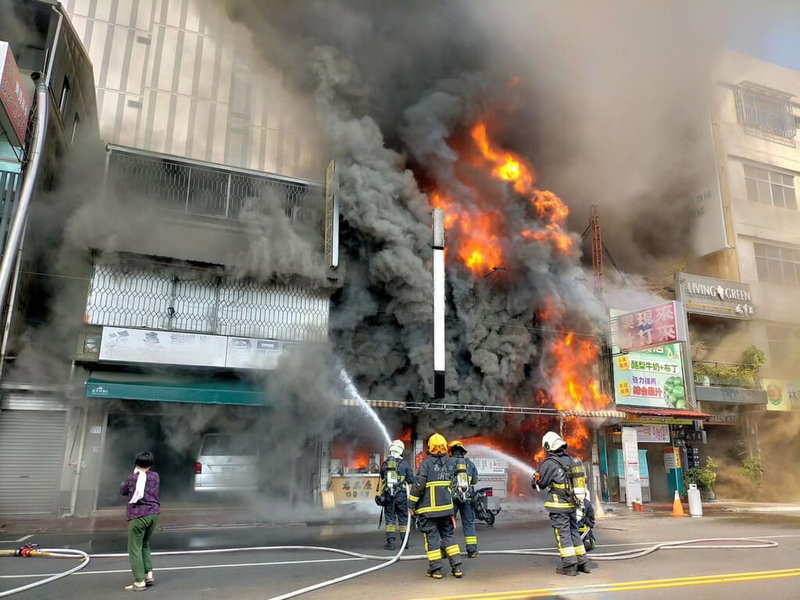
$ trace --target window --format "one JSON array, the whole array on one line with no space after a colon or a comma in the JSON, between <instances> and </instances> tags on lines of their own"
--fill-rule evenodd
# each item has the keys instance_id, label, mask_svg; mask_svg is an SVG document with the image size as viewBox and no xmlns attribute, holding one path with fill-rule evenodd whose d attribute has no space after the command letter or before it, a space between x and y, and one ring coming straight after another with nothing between
<instances>
[{"instance_id":1,"label":"window","mask_svg":"<svg viewBox=\"0 0 800 600\"><path fill-rule=\"evenodd\" d=\"M800 286L800 250L786 247L754 243L754 251L759 281L792 286Z\"/></svg>"},{"instance_id":2,"label":"window","mask_svg":"<svg viewBox=\"0 0 800 600\"><path fill-rule=\"evenodd\" d=\"M744 169L748 201L794 210L798 210L793 175L751 165L745 164Z\"/></svg>"},{"instance_id":3,"label":"window","mask_svg":"<svg viewBox=\"0 0 800 600\"><path fill-rule=\"evenodd\" d=\"M788 359L797 359L796 351L800 346L800 329L775 326L767 326L766 329L770 361L773 364L785 363Z\"/></svg>"},{"instance_id":4,"label":"window","mask_svg":"<svg viewBox=\"0 0 800 600\"><path fill-rule=\"evenodd\" d=\"M70 84L68 79L65 75L63 82L59 103L59 110L62 116L66 114L66 111L68 106L70 90L71 90Z\"/></svg>"},{"instance_id":5,"label":"window","mask_svg":"<svg viewBox=\"0 0 800 600\"><path fill-rule=\"evenodd\" d=\"M793 145L797 130L791 105L791 95L747 82L744 82L734 88L738 121L751 133L765 136L769 139Z\"/></svg>"},{"instance_id":6,"label":"window","mask_svg":"<svg viewBox=\"0 0 800 600\"><path fill-rule=\"evenodd\" d=\"M70 137L70 142L72 145L75 141L78 131L80 123L80 119L78 114L76 113L73 120L72 129Z\"/></svg>"}]
</instances>

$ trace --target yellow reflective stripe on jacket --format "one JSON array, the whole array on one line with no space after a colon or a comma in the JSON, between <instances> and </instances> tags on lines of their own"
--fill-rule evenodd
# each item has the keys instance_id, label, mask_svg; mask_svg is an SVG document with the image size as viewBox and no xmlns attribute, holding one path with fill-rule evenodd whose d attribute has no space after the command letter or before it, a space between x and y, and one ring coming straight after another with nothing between
<instances>
[{"instance_id":1,"label":"yellow reflective stripe on jacket","mask_svg":"<svg viewBox=\"0 0 800 600\"><path fill-rule=\"evenodd\" d=\"M419 501L419 497L414 496L409 494L408 498L411 502L415 503Z\"/></svg>"},{"instance_id":2,"label":"yellow reflective stripe on jacket","mask_svg":"<svg viewBox=\"0 0 800 600\"><path fill-rule=\"evenodd\" d=\"M566 484L553 483L549 486L558 489L566 489Z\"/></svg>"},{"instance_id":3,"label":"yellow reflective stripe on jacket","mask_svg":"<svg viewBox=\"0 0 800 600\"><path fill-rule=\"evenodd\" d=\"M431 506L418 509L415 511L419 514L422 514L432 512L437 512L443 510L453 510L453 503L451 502L448 504Z\"/></svg>"}]
</instances>

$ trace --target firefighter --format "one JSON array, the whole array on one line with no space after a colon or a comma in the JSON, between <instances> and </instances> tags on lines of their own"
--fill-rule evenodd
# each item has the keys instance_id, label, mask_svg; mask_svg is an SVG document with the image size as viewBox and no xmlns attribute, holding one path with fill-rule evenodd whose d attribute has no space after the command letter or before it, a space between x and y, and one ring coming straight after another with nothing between
<instances>
[{"instance_id":1,"label":"firefighter","mask_svg":"<svg viewBox=\"0 0 800 600\"><path fill-rule=\"evenodd\" d=\"M454 478L453 497L456 516L460 513L468 558L475 558L479 556L475 523L475 514L473 504L474 487L478 477L477 467L466 455L468 451L460 440L449 443L450 453L454 467Z\"/></svg>"},{"instance_id":2,"label":"firefighter","mask_svg":"<svg viewBox=\"0 0 800 600\"><path fill-rule=\"evenodd\" d=\"M443 550L449 561L452 574L458 578L462 577L462 563L459 546L455 538L453 498L451 492L453 468L448 452L447 440L441 434L435 433L429 437L427 445L427 455L421 463L409 495L409 505L412 511L418 518L418 526L423 535L424 545L429 563L427 575L435 579L443 579L442 567Z\"/></svg>"},{"instance_id":3,"label":"firefighter","mask_svg":"<svg viewBox=\"0 0 800 600\"><path fill-rule=\"evenodd\" d=\"M578 572L591 573L586 552L577 524L576 505L572 491L573 487L570 475L573 459L566 451L568 445L557 433L550 431L543 436L542 445L548 456L540 465L539 471L534 473L532 485L537 490L547 488L547 498L544 506L548 510L562 564L555 570L559 575L576 576Z\"/></svg>"},{"instance_id":4,"label":"firefighter","mask_svg":"<svg viewBox=\"0 0 800 600\"><path fill-rule=\"evenodd\" d=\"M406 483L413 484L414 480L413 471L407 461L402 458L405 447L401 440L394 440L389 447L389 455L380 468L381 480L379 494L382 499L385 517L385 528L386 542L383 548L394 551L398 532L402 541L405 537L408 527L408 498L406 490Z\"/></svg>"}]
</instances>

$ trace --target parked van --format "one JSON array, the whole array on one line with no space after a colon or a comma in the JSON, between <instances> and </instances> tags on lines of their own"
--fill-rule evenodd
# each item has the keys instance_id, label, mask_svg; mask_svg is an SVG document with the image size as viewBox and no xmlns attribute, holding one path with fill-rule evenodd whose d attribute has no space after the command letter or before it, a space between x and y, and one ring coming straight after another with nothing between
<instances>
[{"instance_id":1,"label":"parked van","mask_svg":"<svg viewBox=\"0 0 800 600\"><path fill-rule=\"evenodd\" d=\"M198 492L235 492L254 491L258 489L259 479L258 473L259 447L257 435L242 433L210 433L204 435L194 466L194 490Z\"/></svg>"}]
</instances>

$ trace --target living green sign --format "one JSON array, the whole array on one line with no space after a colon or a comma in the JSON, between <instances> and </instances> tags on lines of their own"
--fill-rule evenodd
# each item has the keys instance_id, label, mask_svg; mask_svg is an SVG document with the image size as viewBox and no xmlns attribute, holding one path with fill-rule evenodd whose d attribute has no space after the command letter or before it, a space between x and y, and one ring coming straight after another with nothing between
<instances>
[{"instance_id":1,"label":"living green sign","mask_svg":"<svg viewBox=\"0 0 800 600\"><path fill-rule=\"evenodd\" d=\"M616 403L622 405L674 409L686 409L686 395L679 344L668 344L646 350L625 353L615 357L613 365Z\"/></svg>"}]
</instances>

